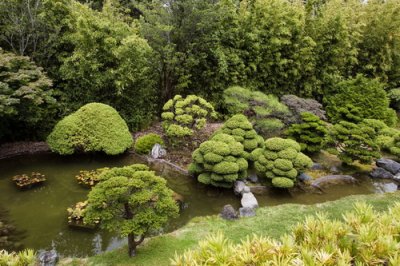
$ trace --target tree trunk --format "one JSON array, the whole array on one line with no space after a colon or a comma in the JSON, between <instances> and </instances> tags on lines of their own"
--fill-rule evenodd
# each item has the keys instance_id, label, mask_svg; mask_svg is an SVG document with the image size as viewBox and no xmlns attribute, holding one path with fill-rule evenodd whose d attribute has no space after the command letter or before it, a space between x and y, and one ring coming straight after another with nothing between
<instances>
[{"instance_id":1,"label":"tree trunk","mask_svg":"<svg viewBox=\"0 0 400 266\"><path fill-rule=\"evenodd\" d=\"M136 256L136 247L143 242L144 238L143 234L138 241L135 241L135 235L133 234L129 234L128 237L128 254L131 258L132 257Z\"/></svg>"}]
</instances>

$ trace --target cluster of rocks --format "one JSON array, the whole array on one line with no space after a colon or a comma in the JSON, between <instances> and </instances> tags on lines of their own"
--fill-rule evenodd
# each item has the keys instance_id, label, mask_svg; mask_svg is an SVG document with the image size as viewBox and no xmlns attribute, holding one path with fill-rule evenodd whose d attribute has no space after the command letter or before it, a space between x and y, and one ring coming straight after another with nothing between
<instances>
[{"instance_id":1,"label":"cluster of rocks","mask_svg":"<svg viewBox=\"0 0 400 266\"><path fill-rule=\"evenodd\" d=\"M255 209L258 208L258 202L254 195L251 191L249 186L246 185L244 181L236 181L234 185L234 193L242 197L241 200L241 207L238 212L230 205L225 205L223 209L220 214L223 219L230 220L238 219L240 217L251 217L256 215Z\"/></svg>"},{"instance_id":2,"label":"cluster of rocks","mask_svg":"<svg viewBox=\"0 0 400 266\"><path fill-rule=\"evenodd\" d=\"M390 179L399 182L400 180L400 163L397 162L393 160L385 158L383 158L376 160L376 162L377 167L369 174L373 178Z\"/></svg>"}]
</instances>

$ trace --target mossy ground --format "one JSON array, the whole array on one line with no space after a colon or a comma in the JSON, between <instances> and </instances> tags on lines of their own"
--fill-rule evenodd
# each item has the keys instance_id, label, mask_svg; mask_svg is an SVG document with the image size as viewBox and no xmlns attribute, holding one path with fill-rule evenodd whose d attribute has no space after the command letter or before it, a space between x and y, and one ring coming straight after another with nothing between
<instances>
[{"instance_id":1,"label":"mossy ground","mask_svg":"<svg viewBox=\"0 0 400 266\"><path fill-rule=\"evenodd\" d=\"M382 194L355 196L350 196L335 201L312 205L286 204L273 207L266 207L258 209L256 217L249 218L245 218L235 221L225 221L216 216L200 218L196 218L183 228L169 234L153 238L149 240L138 249L137 257L133 258L128 258L126 247L82 260L73 260L69 259L66 263L60 265L137 265L156 266L169 265L170 259L177 253L181 253L190 248L195 248L199 240L203 239L209 234L217 232L223 232L226 237L236 242L254 234L277 238L291 230L292 226L299 222L303 221L306 216L310 215L314 215L319 212L326 212L330 218L341 219L343 213L352 209L354 203L358 201L364 201L372 205L377 211L385 210L394 202L400 200L400 192L389 194Z\"/></svg>"}]
</instances>

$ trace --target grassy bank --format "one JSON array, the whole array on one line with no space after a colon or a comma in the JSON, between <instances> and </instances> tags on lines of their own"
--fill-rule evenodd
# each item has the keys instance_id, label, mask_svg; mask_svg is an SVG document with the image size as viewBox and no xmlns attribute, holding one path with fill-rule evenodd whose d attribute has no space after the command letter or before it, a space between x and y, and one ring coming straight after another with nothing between
<instances>
[{"instance_id":1,"label":"grassy bank","mask_svg":"<svg viewBox=\"0 0 400 266\"><path fill-rule=\"evenodd\" d=\"M170 258L174 256L175 252L180 253L187 249L196 247L198 241L204 239L208 234L220 231L227 237L234 241L239 241L249 235L255 234L277 238L290 230L293 225L303 220L305 216L311 215L323 211L327 213L330 218L336 218L340 219L343 213L351 209L354 203L358 201L365 201L374 206L376 210L384 210L394 202L400 200L400 192L396 192L398 193L355 196L346 197L339 200L320 204L310 205L287 204L273 207L267 207L258 209L256 217L249 218L245 218L232 222L223 220L215 216L195 219L184 227L172 233L158 237L152 238L139 248L137 257L132 259L127 256L127 252L125 248L120 249L89 258L83 261L70 261L68 265L140 265L153 266L169 265Z\"/></svg>"}]
</instances>

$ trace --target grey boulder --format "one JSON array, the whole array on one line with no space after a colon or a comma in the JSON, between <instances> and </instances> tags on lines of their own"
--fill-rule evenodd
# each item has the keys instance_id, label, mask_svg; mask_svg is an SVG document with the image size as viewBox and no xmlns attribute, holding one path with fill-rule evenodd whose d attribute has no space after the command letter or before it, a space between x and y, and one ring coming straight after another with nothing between
<instances>
[{"instance_id":1,"label":"grey boulder","mask_svg":"<svg viewBox=\"0 0 400 266\"><path fill-rule=\"evenodd\" d=\"M369 175L373 178L391 179L394 177L392 173L388 171L381 167L378 167L374 169Z\"/></svg>"},{"instance_id":2,"label":"grey boulder","mask_svg":"<svg viewBox=\"0 0 400 266\"><path fill-rule=\"evenodd\" d=\"M249 192L250 193L244 193L242 196L241 203L242 207L255 208L259 207L258 206L258 202L253 193Z\"/></svg>"},{"instance_id":3,"label":"grey boulder","mask_svg":"<svg viewBox=\"0 0 400 266\"><path fill-rule=\"evenodd\" d=\"M236 211L232 206L228 204L223 207L223 209L220 214L220 217L226 220L233 220L238 219L238 215Z\"/></svg>"},{"instance_id":4,"label":"grey boulder","mask_svg":"<svg viewBox=\"0 0 400 266\"><path fill-rule=\"evenodd\" d=\"M390 172L395 175L396 174L400 171L400 163L397 162L393 160L385 158L381 158L381 159L376 160L376 164L377 166L382 168Z\"/></svg>"},{"instance_id":5,"label":"grey boulder","mask_svg":"<svg viewBox=\"0 0 400 266\"><path fill-rule=\"evenodd\" d=\"M241 207L243 208L239 208L239 213L240 217L252 217L256 215L255 209L247 207Z\"/></svg>"}]
</instances>

